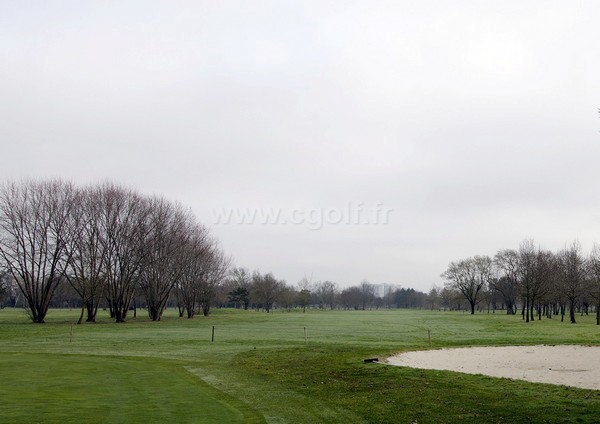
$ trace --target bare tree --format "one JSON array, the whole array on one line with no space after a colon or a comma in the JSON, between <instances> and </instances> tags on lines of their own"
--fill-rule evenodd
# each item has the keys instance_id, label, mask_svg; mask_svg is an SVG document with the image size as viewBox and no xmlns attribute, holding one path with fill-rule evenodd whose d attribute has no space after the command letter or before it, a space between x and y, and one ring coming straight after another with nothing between
<instances>
[{"instance_id":1,"label":"bare tree","mask_svg":"<svg viewBox=\"0 0 600 424\"><path fill-rule=\"evenodd\" d=\"M0 255L7 270L15 280L27 303L32 321L36 323L44 323L53 293L65 275L68 258L66 248L67 241L71 236L67 223L73 204L73 185L59 180L51 180L42 182L26 181L19 184L12 182L3 184L0 188Z\"/></svg>"},{"instance_id":2,"label":"bare tree","mask_svg":"<svg viewBox=\"0 0 600 424\"><path fill-rule=\"evenodd\" d=\"M534 244L533 240L524 240L521 244L519 249L518 276L522 292L523 303L522 307L523 315L523 319L527 322L534 318L529 314L533 307L535 287L538 282L538 252Z\"/></svg>"},{"instance_id":3,"label":"bare tree","mask_svg":"<svg viewBox=\"0 0 600 424\"><path fill-rule=\"evenodd\" d=\"M492 279L490 282L491 287L502 295L507 314L512 315L516 314L516 299L519 292L519 282L518 275L519 257L518 252L512 249L505 249L497 252L494 258L494 264L501 274L498 278Z\"/></svg>"},{"instance_id":4,"label":"bare tree","mask_svg":"<svg viewBox=\"0 0 600 424\"><path fill-rule=\"evenodd\" d=\"M10 295L10 281L12 277L6 272L4 271L0 271L0 307L1 309L4 305L5 301Z\"/></svg>"},{"instance_id":5,"label":"bare tree","mask_svg":"<svg viewBox=\"0 0 600 424\"><path fill-rule=\"evenodd\" d=\"M261 305L265 309L267 313L271 310L282 288L282 282L278 280L270 273L262 275L257 271L253 273L252 282L251 296L255 304Z\"/></svg>"},{"instance_id":6,"label":"bare tree","mask_svg":"<svg viewBox=\"0 0 600 424\"><path fill-rule=\"evenodd\" d=\"M299 292L297 291L295 287L286 284L282 284L279 291L277 298L278 305L288 310L288 311L297 305L298 296Z\"/></svg>"},{"instance_id":7,"label":"bare tree","mask_svg":"<svg viewBox=\"0 0 600 424\"><path fill-rule=\"evenodd\" d=\"M594 244L588 260L588 270L589 282L588 289L590 296L594 301L596 312L596 324L600 326L600 245Z\"/></svg>"},{"instance_id":8,"label":"bare tree","mask_svg":"<svg viewBox=\"0 0 600 424\"><path fill-rule=\"evenodd\" d=\"M360 308L362 301L362 292L360 287L356 286L352 286L342 290L340 294L340 303L347 309L353 309L357 310Z\"/></svg>"},{"instance_id":9,"label":"bare tree","mask_svg":"<svg viewBox=\"0 0 600 424\"><path fill-rule=\"evenodd\" d=\"M179 204L170 202L163 198L156 197L150 200L148 218L149 230L145 241L147 253L140 271L139 280L141 291L145 296L149 317L154 321L160 320L164 311L171 292L173 288L181 277L183 270L181 252L190 234L190 229L194 222L190 211L186 210Z\"/></svg>"},{"instance_id":10,"label":"bare tree","mask_svg":"<svg viewBox=\"0 0 600 424\"><path fill-rule=\"evenodd\" d=\"M569 306L570 322L576 324L575 311L576 303L585 292L586 276L586 265L585 260L581 253L581 249L579 244L576 240L570 247L564 249L560 254L560 265L562 273L562 284L563 292L568 302Z\"/></svg>"},{"instance_id":11,"label":"bare tree","mask_svg":"<svg viewBox=\"0 0 600 424\"><path fill-rule=\"evenodd\" d=\"M4 277L3 282L5 290L5 295L7 299L8 306L15 308L21 306L25 307L23 294L19 288L15 280L12 275L8 272L3 272Z\"/></svg>"},{"instance_id":12,"label":"bare tree","mask_svg":"<svg viewBox=\"0 0 600 424\"><path fill-rule=\"evenodd\" d=\"M109 245L106 241L106 235L100 220L102 213L100 200L102 192L96 187L90 187L86 189L78 189L76 196L76 205L72 210L70 221L71 230L77 235L71 238L67 244L70 259L68 265L67 279L73 288L81 298L82 306L80 317L78 323L82 322L84 313L87 309L87 322L95 322L100 301L104 293L105 287Z\"/></svg>"},{"instance_id":13,"label":"bare tree","mask_svg":"<svg viewBox=\"0 0 600 424\"><path fill-rule=\"evenodd\" d=\"M204 316L209 316L210 308L215 299L218 288L222 283L227 274L230 263L230 259L228 259L214 240L210 247L209 254L205 256L202 264L204 268L200 281L199 294L198 300Z\"/></svg>"},{"instance_id":14,"label":"bare tree","mask_svg":"<svg viewBox=\"0 0 600 424\"><path fill-rule=\"evenodd\" d=\"M553 253L535 247L533 240L527 239L521 243L518 253L517 276L522 298L522 315L524 320L528 322L534 319L534 311L537 306L538 309L538 315L541 319L541 308L552 288L553 274L555 270L556 261Z\"/></svg>"},{"instance_id":15,"label":"bare tree","mask_svg":"<svg viewBox=\"0 0 600 424\"><path fill-rule=\"evenodd\" d=\"M372 305L375 299L375 287L370 283L366 280L364 280L360 283L361 301L362 310L366 310L367 306Z\"/></svg>"},{"instance_id":16,"label":"bare tree","mask_svg":"<svg viewBox=\"0 0 600 424\"><path fill-rule=\"evenodd\" d=\"M186 312L188 320L195 316L201 295L200 291L208 269L205 263L211 259L212 253L211 251L212 243L206 228L200 225L196 225L190 231L190 235L186 243L181 252L181 259L182 273L176 284L176 294L180 317Z\"/></svg>"},{"instance_id":17,"label":"bare tree","mask_svg":"<svg viewBox=\"0 0 600 424\"><path fill-rule=\"evenodd\" d=\"M539 249L537 253L537 260L536 264L537 268L534 283L531 288L531 296L532 300L530 305L530 309L529 313L532 320L534 317L534 308L537 308L538 320L542 318L543 310L547 305L553 284L554 279L558 271L557 262L557 258L551 251Z\"/></svg>"},{"instance_id":18,"label":"bare tree","mask_svg":"<svg viewBox=\"0 0 600 424\"><path fill-rule=\"evenodd\" d=\"M316 293L319 305L322 309L326 304L333 310L335 306L335 301L336 295L338 291L337 286L334 282L328 281L325 281L317 283L316 288Z\"/></svg>"},{"instance_id":19,"label":"bare tree","mask_svg":"<svg viewBox=\"0 0 600 424\"><path fill-rule=\"evenodd\" d=\"M125 322L136 288L136 284L147 253L147 247L146 240L150 229L148 224L149 208L149 202L138 194L132 191L110 184L106 184L100 188L100 224L105 236L103 249L107 251L106 278L106 297L112 312L117 323Z\"/></svg>"},{"instance_id":20,"label":"bare tree","mask_svg":"<svg viewBox=\"0 0 600 424\"><path fill-rule=\"evenodd\" d=\"M469 303L472 315L475 313L475 306L480 300L480 295L485 286L492 280L492 261L490 257L486 256L474 256L474 257L451 263L446 271L441 276L447 280L446 285L449 288L458 290L465 298Z\"/></svg>"}]
</instances>

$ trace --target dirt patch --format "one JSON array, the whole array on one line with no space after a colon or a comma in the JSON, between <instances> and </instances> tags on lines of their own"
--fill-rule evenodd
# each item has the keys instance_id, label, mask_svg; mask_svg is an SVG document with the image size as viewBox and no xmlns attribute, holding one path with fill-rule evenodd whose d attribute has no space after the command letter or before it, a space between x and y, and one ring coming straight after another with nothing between
<instances>
[{"instance_id":1,"label":"dirt patch","mask_svg":"<svg viewBox=\"0 0 600 424\"><path fill-rule=\"evenodd\" d=\"M560 345L543 345L539 346L517 346L461 348L406 352L387 359L387 363L397 366L404 366L416 368L454 371L472 374L481 374L490 376L524 380L534 382L563 385L589 389L600 390L600 346Z\"/></svg>"}]
</instances>

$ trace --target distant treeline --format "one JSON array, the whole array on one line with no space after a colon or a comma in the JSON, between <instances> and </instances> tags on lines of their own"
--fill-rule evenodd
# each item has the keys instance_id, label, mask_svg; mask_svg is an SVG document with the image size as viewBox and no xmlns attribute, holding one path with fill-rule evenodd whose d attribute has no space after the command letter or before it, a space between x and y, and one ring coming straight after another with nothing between
<instances>
[{"instance_id":1,"label":"distant treeline","mask_svg":"<svg viewBox=\"0 0 600 424\"><path fill-rule=\"evenodd\" d=\"M410 288L390 287L384 296L376 294L378 286L365 282L358 285L342 289L335 283L329 281L310 283L302 281L295 285L291 285L282 280L278 280L271 273L263 274L257 271L251 272L246 269L234 267L230 269L222 279L214 285L206 310L198 309L209 314L209 307L228 308L253 309L269 312L273 310L312 309L335 309L358 310L389 308L411 308L422 309L440 306L436 296L433 300L432 295ZM49 305L52 308L82 308L82 296L69 284L60 284L55 290ZM9 275L4 273L4 291L0 298L0 307L13 307L28 306L17 284L12 283ZM187 309L177 294L178 289L176 286L164 307L178 308L180 316L192 318L194 309L201 307ZM140 309L148 309L148 302L144 290L136 290L129 307L132 314L136 315ZM467 310L468 305L463 299L457 298L448 309ZM101 308L109 310L111 305L106 298L99 298L97 305Z\"/></svg>"}]
</instances>

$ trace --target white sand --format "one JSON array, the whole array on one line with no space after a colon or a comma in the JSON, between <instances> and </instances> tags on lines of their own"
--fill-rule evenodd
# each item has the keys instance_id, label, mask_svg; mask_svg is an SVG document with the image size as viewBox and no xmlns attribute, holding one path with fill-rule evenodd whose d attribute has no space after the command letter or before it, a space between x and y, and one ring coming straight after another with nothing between
<instances>
[{"instance_id":1,"label":"white sand","mask_svg":"<svg viewBox=\"0 0 600 424\"><path fill-rule=\"evenodd\" d=\"M558 345L554 346L544 345L537 346L478 347L405 352L387 359L387 363L392 365L428 369L456 371L466 373L525 380L535 382L563 385L591 389L600 390L600 346Z\"/></svg>"}]
</instances>

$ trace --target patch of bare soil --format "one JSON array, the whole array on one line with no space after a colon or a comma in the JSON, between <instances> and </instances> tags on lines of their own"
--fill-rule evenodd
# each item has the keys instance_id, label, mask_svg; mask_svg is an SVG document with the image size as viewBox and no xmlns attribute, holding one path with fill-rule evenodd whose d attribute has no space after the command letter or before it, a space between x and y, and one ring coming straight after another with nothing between
<instances>
[{"instance_id":1,"label":"patch of bare soil","mask_svg":"<svg viewBox=\"0 0 600 424\"><path fill-rule=\"evenodd\" d=\"M563 385L589 389L600 390L600 346L560 345L542 345L540 346L516 346L457 348L407 352L388 358L386 362L392 365L426 369L447 370L473 374L481 374L490 376L524 380L534 382Z\"/></svg>"}]
</instances>

